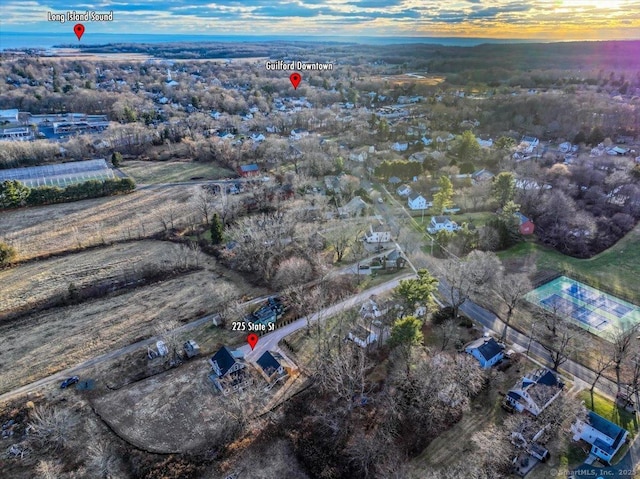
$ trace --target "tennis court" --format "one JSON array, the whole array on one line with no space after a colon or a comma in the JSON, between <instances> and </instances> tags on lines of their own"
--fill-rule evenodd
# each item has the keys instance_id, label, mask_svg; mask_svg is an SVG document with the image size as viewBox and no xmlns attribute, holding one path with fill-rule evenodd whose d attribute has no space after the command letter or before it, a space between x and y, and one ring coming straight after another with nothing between
<instances>
[{"instance_id":1,"label":"tennis court","mask_svg":"<svg viewBox=\"0 0 640 479\"><path fill-rule=\"evenodd\" d=\"M620 326L625 330L640 322L640 307L600 291L583 283L574 280L565 276L561 276L545 284L526 294L525 299L534 304L570 320L591 332L605 338L610 334L612 329Z\"/></svg>"},{"instance_id":2,"label":"tennis court","mask_svg":"<svg viewBox=\"0 0 640 479\"><path fill-rule=\"evenodd\" d=\"M93 160L77 161L58 164L0 170L0 182L7 180L16 180L31 188L35 188L41 186L55 186L63 188L71 184L82 183L86 181L93 180L103 181L115 177L113 170L111 170L104 159L95 159Z\"/></svg>"}]
</instances>

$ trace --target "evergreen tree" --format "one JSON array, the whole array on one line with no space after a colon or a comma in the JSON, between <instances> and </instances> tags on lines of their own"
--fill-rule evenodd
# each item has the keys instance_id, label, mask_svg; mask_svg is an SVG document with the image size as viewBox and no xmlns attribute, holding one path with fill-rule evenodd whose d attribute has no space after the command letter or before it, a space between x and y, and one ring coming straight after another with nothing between
<instances>
[{"instance_id":1,"label":"evergreen tree","mask_svg":"<svg viewBox=\"0 0 640 479\"><path fill-rule=\"evenodd\" d=\"M218 245L222 243L223 237L223 225L217 213L214 213L213 217L211 221L211 241L213 245Z\"/></svg>"},{"instance_id":2,"label":"evergreen tree","mask_svg":"<svg viewBox=\"0 0 640 479\"><path fill-rule=\"evenodd\" d=\"M114 167L118 167L120 166L123 159L122 154L118 152L115 152L112 154L111 161Z\"/></svg>"},{"instance_id":3,"label":"evergreen tree","mask_svg":"<svg viewBox=\"0 0 640 479\"><path fill-rule=\"evenodd\" d=\"M494 177L491 188L491 195L498 203L501 208L505 206L510 201L514 200L516 191L515 184L515 177L513 173L509 172L502 172L495 177Z\"/></svg>"}]
</instances>

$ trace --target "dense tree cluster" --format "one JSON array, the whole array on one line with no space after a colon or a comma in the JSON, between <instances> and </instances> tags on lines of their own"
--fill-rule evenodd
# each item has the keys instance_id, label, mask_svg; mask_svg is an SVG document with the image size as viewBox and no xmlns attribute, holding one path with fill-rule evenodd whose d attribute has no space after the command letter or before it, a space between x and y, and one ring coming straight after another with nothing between
<instances>
[{"instance_id":1,"label":"dense tree cluster","mask_svg":"<svg viewBox=\"0 0 640 479\"><path fill-rule=\"evenodd\" d=\"M0 209L16 208L23 206L34 206L59 203L129 193L135 189L135 182L130 178L115 178L102 180L92 180L75 184L71 184L63 188L50 186L31 188L25 186L17 180L7 180L0 183Z\"/></svg>"}]
</instances>

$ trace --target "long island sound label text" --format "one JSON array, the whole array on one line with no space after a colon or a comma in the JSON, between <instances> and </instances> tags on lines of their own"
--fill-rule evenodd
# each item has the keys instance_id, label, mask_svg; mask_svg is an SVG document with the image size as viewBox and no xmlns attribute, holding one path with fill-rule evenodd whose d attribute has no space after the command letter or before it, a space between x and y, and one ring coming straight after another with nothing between
<instances>
[{"instance_id":1,"label":"long island sound label text","mask_svg":"<svg viewBox=\"0 0 640 479\"><path fill-rule=\"evenodd\" d=\"M47 14L47 21L55 21L63 24L66 22L104 22L113 21L113 11L103 12L92 11L86 10L88 11L68 11L64 13L55 13L48 11Z\"/></svg>"}]
</instances>

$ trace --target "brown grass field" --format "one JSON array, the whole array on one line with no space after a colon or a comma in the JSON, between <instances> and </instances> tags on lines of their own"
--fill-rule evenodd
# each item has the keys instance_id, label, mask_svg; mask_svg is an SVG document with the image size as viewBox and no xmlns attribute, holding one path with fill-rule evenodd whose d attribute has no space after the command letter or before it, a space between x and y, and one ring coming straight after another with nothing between
<instances>
[{"instance_id":1,"label":"brown grass field","mask_svg":"<svg viewBox=\"0 0 640 479\"><path fill-rule=\"evenodd\" d=\"M196 211L189 203L200 187L196 185L169 187L157 187L139 190L127 195L86 200L76 202L29 208L0 212L0 239L12 245L17 251L19 261L56 253L122 240L148 237L163 230L160 217L168 218L170 212L173 212L176 226L184 223Z\"/></svg>"},{"instance_id":2,"label":"brown grass field","mask_svg":"<svg viewBox=\"0 0 640 479\"><path fill-rule=\"evenodd\" d=\"M214 261L209 259L206 269L116 295L28 315L0 326L3 347L0 351L0 394L42 378L106 352L120 348L142 339L156 335L158 326L171 321L186 322L219 310L220 303L225 294L257 296L265 292L246 285L240 277L222 278L213 269Z\"/></svg>"},{"instance_id":3,"label":"brown grass field","mask_svg":"<svg viewBox=\"0 0 640 479\"><path fill-rule=\"evenodd\" d=\"M215 430L217 420L221 413L222 402L220 396L214 393L214 387L208 378L210 367L204 357L159 375L151 377L106 394L93 402L97 412L119 435L130 443L147 451L163 453L178 452L186 452L206 445L208 429Z\"/></svg>"},{"instance_id":4,"label":"brown grass field","mask_svg":"<svg viewBox=\"0 0 640 479\"><path fill-rule=\"evenodd\" d=\"M416 84L430 86L434 86L444 82L446 78L442 76L436 76L425 73L409 73L411 74L388 75L377 75L370 77L373 80L389 82L389 84L396 86L401 86L407 84Z\"/></svg>"},{"instance_id":5,"label":"brown grass field","mask_svg":"<svg viewBox=\"0 0 640 479\"><path fill-rule=\"evenodd\" d=\"M151 240L145 240L137 242L124 243L35 262L31 262L0 272L0 316L17 309L22 309L61 294L66 294L71 283L80 289L85 286L116 280L123 280L128 273L142 268L148 265L156 265L160 267L165 263L172 263L172 259L180 247L178 244Z\"/></svg>"}]
</instances>

